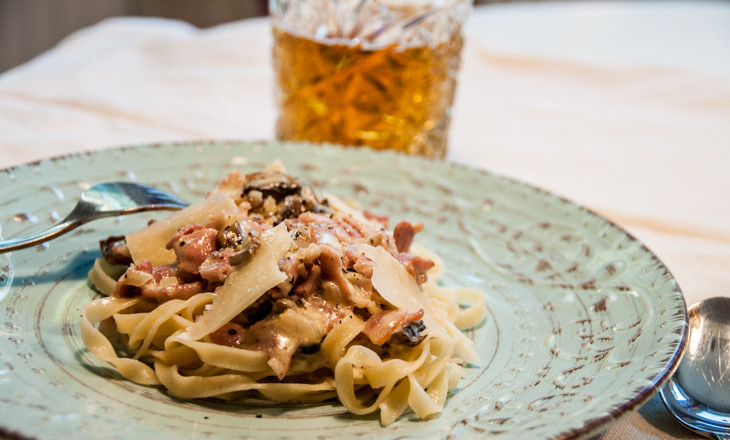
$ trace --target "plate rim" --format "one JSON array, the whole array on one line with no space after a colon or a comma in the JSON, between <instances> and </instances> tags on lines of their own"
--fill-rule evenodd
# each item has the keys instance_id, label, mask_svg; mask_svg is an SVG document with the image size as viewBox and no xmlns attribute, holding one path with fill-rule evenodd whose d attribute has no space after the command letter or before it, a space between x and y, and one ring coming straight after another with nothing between
<instances>
[{"instance_id":1,"label":"plate rim","mask_svg":"<svg viewBox=\"0 0 730 440\"><path fill-rule=\"evenodd\" d=\"M606 223L623 234L631 241L639 245L641 249L655 261L671 280L679 295L683 321L680 338L667 363L659 374L635 396L601 417L590 420L580 427L563 432L552 438L554 440L570 440L587 438L601 433L643 405L658 393L659 389L668 382L678 367L687 343L687 303L681 287L669 268L656 253L641 240L622 226L594 210L565 196L524 180L488 169L446 159L440 159L409 155L404 153L390 150L377 150L362 146L343 146L334 144L299 141L228 139L193 139L165 141L132 143L60 154L2 168L0 172L11 175L23 168L39 167L48 162L60 162L72 159L121 152L128 153L136 151L166 147L184 147L193 148L197 146L238 145L262 146L305 145L312 148L320 148L345 151L359 149L378 155L393 155L404 159L438 163L444 166L467 170L508 182L554 198ZM19 432L9 430L0 424L0 437L14 439L33 439Z\"/></svg>"}]
</instances>

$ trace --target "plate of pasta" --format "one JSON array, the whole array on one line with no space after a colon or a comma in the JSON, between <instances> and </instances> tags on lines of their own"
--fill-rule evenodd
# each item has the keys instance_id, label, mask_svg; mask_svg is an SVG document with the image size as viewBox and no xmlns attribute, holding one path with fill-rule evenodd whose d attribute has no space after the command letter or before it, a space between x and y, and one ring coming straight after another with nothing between
<instances>
[{"instance_id":1,"label":"plate of pasta","mask_svg":"<svg viewBox=\"0 0 730 440\"><path fill-rule=\"evenodd\" d=\"M288 143L198 142L121 148L51 159L6 170L0 177L3 236L21 235L65 214L83 190L101 181L128 180L161 187L192 203L177 213L148 213L98 221L43 246L1 255L0 298L4 314L0 392L6 408L0 416L0 433L21 438L103 437L108 438L326 438L340 436L375 438L588 438L648 400L672 374L684 345L686 310L681 292L667 269L646 247L618 227L582 207L540 189L486 172L450 163L357 148Z\"/></svg>"}]
</instances>

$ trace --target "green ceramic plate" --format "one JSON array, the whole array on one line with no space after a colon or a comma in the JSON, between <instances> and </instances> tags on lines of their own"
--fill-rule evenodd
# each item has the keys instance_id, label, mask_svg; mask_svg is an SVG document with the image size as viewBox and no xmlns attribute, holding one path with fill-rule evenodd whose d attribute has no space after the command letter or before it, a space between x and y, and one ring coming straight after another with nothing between
<instances>
[{"instance_id":1,"label":"green ceramic plate","mask_svg":"<svg viewBox=\"0 0 730 440\"><path fill-rule=\"evenodd\" d=\"M312 183L315 188L351 198L375 213L390 215L393 224L400 219L421 220L427 225L419 240L442 255L447 265L446 285L475 285L488 295L488 317L482 326L470 332L481 358L478 368L472 368L439 417L421 422L406 415L390 426L382 427L376 417L350 416L337 402L305 406L223 404L212 401L181 401L168 397L163 390L128 383L85 350L79 335L79 309L95 295L85 276L98 252L97 240L137 229L160 212L96 221L45 245L0 256L0 403L0 425L5 434L42 439L77 438L123 439L210 438L376 438L380 439L469 438L583 438L594 435L650 398L676 367L684 342L686 309L681 292L669 272L647 248L613 224L581 207L539 189L481 171L442 162L366 150L304 145L232 142L161 145L110 150L46 160L0 172L1 227L4 237L21 235L51 223L68 212L81 191L98 182L128 180L159 186L193 202L200 199L227 171L237 168L245 172L259 169L277 157L283 161L290 173Z\"/></svg>"}]
</instances>

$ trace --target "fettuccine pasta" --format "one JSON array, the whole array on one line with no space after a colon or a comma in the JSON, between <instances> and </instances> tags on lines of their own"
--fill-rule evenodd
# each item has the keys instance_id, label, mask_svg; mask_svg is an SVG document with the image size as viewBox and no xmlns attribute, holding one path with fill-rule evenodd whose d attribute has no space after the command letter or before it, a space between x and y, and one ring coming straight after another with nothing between
<instances>
[{"instance_id":1,"label":"fettuccine pasta","mask_svg":"<svg viewBox=\"0 0 730 440\"><path fill-rule=\"evenodd\" d=\"M176 398L266 399L278 402L316 402L337 398L348 411L359 415L379 411L381 422L387 426L409 409L420 419L440 413L449 392L457 387L466 367L479 359L463 330L479 325L485 317L485 294L474 288L445 288L437 282L445 268L438 256L412 241L424 225L402 221L389 233L386 219L355 209L334 195L316 196L308 186L286 174L278 162L261 172L245 175L234 170L203 201L130 234L101 241L103 257L96 261L88 277L103 295L83 307L81 332L86 347L94 356L113 365L125 378L142 385L161 385Z\"/></svg>"}]
</instances>

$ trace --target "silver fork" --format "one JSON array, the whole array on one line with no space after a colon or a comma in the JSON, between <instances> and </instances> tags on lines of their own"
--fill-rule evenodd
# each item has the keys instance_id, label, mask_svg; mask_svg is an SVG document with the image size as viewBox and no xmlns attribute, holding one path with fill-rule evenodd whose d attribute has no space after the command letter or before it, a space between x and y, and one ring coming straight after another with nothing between
<instances>
[{"instance_id":1,"label":"silver fork","mask_svg":"<svg viewBox=\"0 0 730 440\"><path fill-rule=\"evenodd\" d=\"M58 223L43 231L27 236L0 241L0 253L26 248L53 239L90 221L106 217L117 216L152 210L179 210L189 205L189 204L173 195L149 186L125 182L99 183L82 193L79 201L68 216Z\"/></svg>"}]
</instances>

